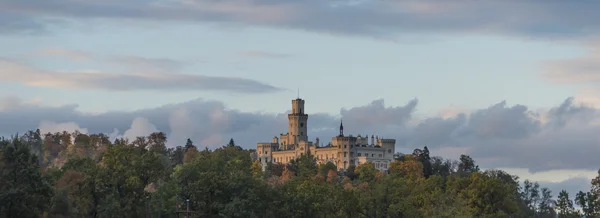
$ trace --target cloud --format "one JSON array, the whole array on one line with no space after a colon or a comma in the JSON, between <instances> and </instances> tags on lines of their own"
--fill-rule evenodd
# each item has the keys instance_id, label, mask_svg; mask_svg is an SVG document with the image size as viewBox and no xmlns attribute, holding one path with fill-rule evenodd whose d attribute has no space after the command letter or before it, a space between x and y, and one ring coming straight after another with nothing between
<instances>
[{"instance_id":1,"label":"cloud","mask_svg":"<svg viewBox=\"0 0 600 218\"><path fill-rule=\"evenodd\" d=\"M397 151L410 152L415 148L429 147L437 155L456 158L462 153L466 153L474 157L481 166L487 168L524 168L533 173L556 170L596 170L600 163L597 157L600 152L598 144L600 140L600 114L598 109L576 104L573 98L569 98L556 106L545 110L532 110L523 105L510 106L503 101L489 107L445 117L434 115L427 117L414 116L419 101L414 99L401 106L386 106L383 100L376 100L362 106L341 109L339 115L309 112L309 136L312 141L318 136L324 144L333 136L337 135L340 119L343 119L345 134L375 134L381 137L397 139ZM226 108L222 102L198 99L186 102L128 112L109 112L98 114L88 114L77 111L77 105L68 105L53 107L13 99L0 104L12 106L3 106L0 112L0 134L9 135L38 127L44 121L61 124L64 129L85 129L89 132L98 132L109 133L115 137L120 135L128 137L143 135L156 130L164 131L169 136L169 146L184 144L186 139L190 138L199 145L213 147L225 144L231 137L244 148L253 148L257 142L268 141L274 136L287 131L287 112L275 114L263 113L250 113Z\"/></svg>"},{"instance_id":2,"label":"cloud","mask_svg":"<svg viewBox=\"0 0 600 218\"><path fill-rule=\"evenodd\" d=\"M87 135L88 131L86 128L81 128L78 124L73 122L59 123L54 122L50 121L45 121L44 119L37 128L40 129L41 132L46 133L50 132L52 133L65 131L70 132L78 131Z\"/></svg>"},{"instance_id":3,"label":"cloud","mask_svg":"<svg viewBox=\"0 0 600 218\"><path fill-rule=\"evenodd\" d=\"M85 51L79 50L68 49L60 48L46 48L48 49L43 49L36 51L32 54L29 56L43 56L60 57L64 57L70 59L68 60L81 61L90 61L94 59L95 55Z\"/></svg>"},{"instance_id":4,"label":"cloud","mask_svg":"<svg viewBox=\"0 0 600 218\"><path fill-rule=\"evenodd\" d=\"M289 54L277 53L264 51L252 50L245 50L247 51L242 51L238 53L238 55L248 57L270 58L287 58L292 56Z\"/></svg>"},{"instance_id":5,"label":"cloud","mask_svg":"<svg viewBox=\"0 0 600 218\"><path fill-rule=\"evenodd\" d=\"M58 18L87 21L99 18L118 20L170 21L231 23L280 28L286 28L338 34L372 36L389 36L420 32L438 32L456 34L493 34L541 38L577 38L598 35L600 28L594 21L600 19L600 15L594 10L600 3L593 1L543 1L539 0L527 1L512 0L502 1L464 1L414 0L395 1L373 0L338 0L330 1L308 0L302 1L280 0L240 0L220 1L198 0L174 0L168 1L156 0L114 1L36 0L9 0L0 2L0 12L11 14L0 19L0 26L5 31L28 31L46 29L49 21L39 21L44 18Z\"/></svg>"},{"instance_id":6,"label":"cloud","mask_svg":"<svg viewBox=\"0 0 600 218\"><path fill-rule=\"evenodd\" d=\"M567 59L549 61L542 66L543 73L542 76L549 81L559 84L580 84L597 86L600 81L600 41L596 40L583 43L583 44L588 50L586 54L578 57Z\"/></svg>"},{"instance_id":7,"label":"cloud","mask_svg":"<svg viewBox=\"0 0 600 218\"><path fill-rule=\"evenodd\" d=\"M40 57L46 57L65 58L72 61L97 62L121 67L128 72L160 73L179 73L187 63L180 61L167 58L152 58L136 56L120 55L101 55L90 52L75 49L59 48L49 48L38 50L26 55L25 57L36 59Z\"/></svg>"},{"instance_id":8,"label":"cloud","mask_svg":"<svg viewBox=\"0 0 600 218\"><path fill-rule=\"evenodd\" d=\"M160 72L169 73L177 73L181 71L185 64L184 62L174 60L165 58L150 58L131 56L112 56L107 58L106 57L106 62L118 65L123 66L127 69L132 72L141 72L162 73Z\"/></svg>"},{"instance_id":9,"label":"cloud","mask_svg":"<svg viewBox=\"0 0 600 218\"><path fill-rule=\"evenodd\" d=\"M262 93L280 91L281 89L255 80L231 77L219 77L180 73L168 74L145 72L120 73L93 71L55 71L42 69L20 62L8 59L0 59L0 76L6 82L15 82L30 86L64 88L81 90L88 89L119 91L143 90L180 91L199 90L226 91L246 93Z\"/></svg>"}]
</instances>

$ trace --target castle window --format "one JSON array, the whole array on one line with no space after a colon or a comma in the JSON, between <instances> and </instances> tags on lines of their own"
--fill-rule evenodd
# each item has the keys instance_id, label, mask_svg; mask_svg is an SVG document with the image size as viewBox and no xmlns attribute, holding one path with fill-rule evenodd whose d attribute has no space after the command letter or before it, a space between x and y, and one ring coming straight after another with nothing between
<instances>
[{"instance_id":1,"label":"castle window","mask_svg":"<svg viewBox=\"0 0 600 218\"><path fill-rule=\"evenodd\" d=\"M301 135L303 135L303 132L301 132Z\"/></svg>"},{"instance_id":2,"label":"castle window","mask_svg":"<svg viewBox=\"0 0 600 218\"><path fill-rule=\"evenodd\" d=\"M347 152L344 152L344 157L348 156L347 155Z\"/></svg>"},{"instance_id":3,"label":"castle window","mask_svg":"<svg viewBox=\"0 0 600 218\"><path fill-rule=\"evenodd\" d=\"M300 127L304 127L304 123L300 123Z\"/></svg>"},{"instance_id":4,"label":"castle window","mask_svg":"<svg viewBox=\"0 0 600 218\"><path fill-rule=\"evenodd\" d=\"M347 148L347 145L344 145L344 148Z\"/></svg>"},{"instance_id":5,"label":"castle window","mask_svg":"<svg viewBox=\"0 0 600 218\"><path fill-rule=\"evenodd\" d=\"M382 156L382 154L379 154L380 159Z\"/></svg>"},{"instance_id":6,"label":"castle window","mask_svg":"<svg viewBox=\"0 0 600 218\"><path fill-rule=\"evenodd\" d=\"M357 153L357 156L360 157L361 155L361 153Z\"/></svg>"}]
</instances>

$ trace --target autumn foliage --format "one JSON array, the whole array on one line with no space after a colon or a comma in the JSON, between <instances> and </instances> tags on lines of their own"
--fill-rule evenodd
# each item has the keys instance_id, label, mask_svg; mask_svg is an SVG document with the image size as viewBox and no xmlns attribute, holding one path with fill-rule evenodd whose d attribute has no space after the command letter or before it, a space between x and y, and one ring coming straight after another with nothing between
<instances>
[{"instance_id":1,"label":"autumn foliage","mask_svg":"<svg viewBox=\"0 0 600 218\"><path fill-rule=\"evenodd\" d=\"M63 133L50 133L43 135L38 131L32 131L22 136L0 140L0 217L177 217L177 212L189 207L194 212L192 217L414 217L553 217L577 217L582 214L591 217L598 217L600 210L597 202L600 195L600 178L592 181L592 190L578 193L573 202L565 191L560 192L556 201L549 190L527 180L521 186L517 177L500 170L481 171L469 155L461 155L458 162L430 156L427 147L415 150L412 154L398 155L386 171L380 171L371 163L356 166L352 165L346 170L340 170L332 163L317 165L310 152L287 164L269 163L264 166L257 160L252 159L252 151L241 148L231 139L228 144L216 149L200 149L189 140L185 145L169 148L165 147L167 139L163 133L156 133L130 141L124 139L110 140L103 134ZM580 206L581 210L575 209L574 205Z\"/></svg>"}]
</instances>

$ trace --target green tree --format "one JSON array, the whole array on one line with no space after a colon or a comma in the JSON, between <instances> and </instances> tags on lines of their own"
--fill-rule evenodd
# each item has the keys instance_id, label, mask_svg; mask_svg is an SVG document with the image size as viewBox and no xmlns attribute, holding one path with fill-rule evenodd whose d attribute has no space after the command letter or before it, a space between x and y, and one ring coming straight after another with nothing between
<instances>
[{"instance_id":1,"label":"green tree","mask_svg":"<svg viewBox=\"0 0 600 218\"><path fill-rule=\"evenodd\" d=\"M465 174L466 172L467 174L470 173L479 172L479 166L475 164L475 161L469 156L464 154L460 156L458 168L458 172L461 173Z\"/></svg>"},{"instance_id":2,"label":"green tree","mask_svg":"<svg viewBox=\"0 0 600 218\"><path fill-rule=\"evenodd\" d=\"M37 156L31 153L29 145L17 137L11 140L0 139L0 154L2 154L0 161L0 191L0 214L4 217L37 217L49 208L50 202L53 195L53 191L47 177L43 176L40 171L39 160Z\"/></svg>"},{"instance_id":3,"label":"green tree","mask_svg":"<svg viewBox=\"0 0 600 218\"><path fill-rule=\"evenodd\" d=\"M358 175L358 178L360 182L371 182L375 180L377 172L378 172L373 163L369 162L359 166L356 170Z\"/></svg>"},{"instance_id":4,"label":"green tree","mask_svg":"<svg viewBox=\"0 0 600 218\"><path fill-rule=\"evenodd\" d=\"M327 162L327 163L319 165L319 174L324 177L328 177L327 176L330 170L336 171L337 173L337 168L335 164L331 162Z\"/></svg>"},{"instance_id":5,"label":"green tree","mask_svg":"<svg viewBox=\"0 0 600 218\"><path fill-rule=\"evenodd\" d=\"M569 197L569 193L565 190L563 190L559 193L556 205L558 212L558 217L561 218L577 218L581 216L579 215L577 210L575 210L573 203L573 202Z\"/></svg>"}]
</instances>

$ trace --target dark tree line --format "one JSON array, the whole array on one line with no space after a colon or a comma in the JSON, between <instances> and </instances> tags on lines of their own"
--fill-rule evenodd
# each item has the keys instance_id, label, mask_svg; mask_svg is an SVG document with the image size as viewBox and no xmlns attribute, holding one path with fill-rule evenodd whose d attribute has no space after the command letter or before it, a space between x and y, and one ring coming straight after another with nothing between
<instances>
[{"instance_id":1,"label":"dark tree line","mask_svg":"<svg viewBox=\"0 0 600 218\"><path fill-rule=\"evenodd\" d=\"M417 149L411 154L397 154L387 173L380 172L371 164L352 166L345 172L338 172L332 163L318 165L309 153L285 165L270 163L264 171L259 163L251 158L253 150L243 149L232 140L226 145L214 150L199 150L189 138L186 145L166 149L166 136L162 133L154 133L146 137L139 137L132 141L117 139L112 143L105 134L51 133L43 135L37 130L10 139L0 138L0 217L174 217L189 206L193 217L446 217L576 217L600 217L600 176L592 181L593 189L587 192L579 192L572 201L566 191L560 192L556 200L548 189L526 180L520 185L517 177L500 170L481 171L472 158L463 154L455 161L429 155L429 148ZM574 205L580 206L582 210L575 210Z\"/></svg>"}]
</instances>

